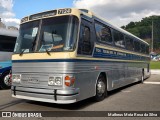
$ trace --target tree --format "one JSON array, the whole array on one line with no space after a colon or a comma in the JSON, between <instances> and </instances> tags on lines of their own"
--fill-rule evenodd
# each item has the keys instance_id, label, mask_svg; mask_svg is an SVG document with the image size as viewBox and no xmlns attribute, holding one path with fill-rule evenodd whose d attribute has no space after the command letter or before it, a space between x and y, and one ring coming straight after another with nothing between
<instances>
[{"instance_id":1,"label":"tree","mask_svg":"<svg viewBox=\"0 0 160 120\"><path fill-rule=\"evenodd\" d=\"M141 37L139 38L144 39L148 41L152 39L152 20L153 22L153 29L154 27L153 31L154 45L155 50L160 49L160 16L149 16L151 17L146 17L141 20L142 21L136 22L131 22L127 25L126 26L122 26L122 28L137 36L137 37Z\"/></svg>"}]
</instances>

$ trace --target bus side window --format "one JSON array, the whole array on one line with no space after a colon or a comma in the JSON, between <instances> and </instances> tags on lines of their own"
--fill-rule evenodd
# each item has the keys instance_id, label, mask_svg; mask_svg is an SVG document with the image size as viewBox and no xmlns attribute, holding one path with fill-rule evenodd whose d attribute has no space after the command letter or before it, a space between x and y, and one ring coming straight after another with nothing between
<instances>
[{"instance_id":1,"label":"bus side window","mask_svg":"<svg viewBox=\"0 0 160 120\"><path fill-rule=\"evenodd\" d=\"M82 26L81 29L81 34L83 35L80 35L81 37L79 41L78 54L91 55L92 51L91 50L91 39L90 41L91 37L90 28L86 26Z\"/></svg>"},{"instance_id":2,"label":"bus side window","mask_svg":"<svg viewBox=\"0 0 160 120\"><path fill-rule=\"evenodd\" d=\"M133 51L134 50L133 39L127 36L125 36L126 44L126 49L129 50Z\"/></svg>"},{"instance_id":3,"label":"bus side window","mask_svg":"<svg viewBox=\"0 0 160 120\"><path fill-rule=\"evenodd\" d=\"M1 35L0 36L0 51L7 52L13 52L14 50L15 43L16 41L16 37L7 36Z\"/></svg>"}]
</instances>

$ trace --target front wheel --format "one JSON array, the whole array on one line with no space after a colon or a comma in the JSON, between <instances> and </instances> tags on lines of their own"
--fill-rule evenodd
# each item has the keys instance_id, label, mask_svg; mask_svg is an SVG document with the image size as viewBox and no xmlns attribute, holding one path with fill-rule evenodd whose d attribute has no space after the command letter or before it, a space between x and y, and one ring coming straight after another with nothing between
<instances>
[{"instance_id":1,"label":"front wheel","mask_svg":"<svg viewBox=\"0 0 160 120\"><path fill-rule=\"evenodd\" d=\"M96 91L95 100L98 102L104 100L104 99L107 95L107 90L105 77L104 76L100 76L97 81L96 87Z\"/></svg>"},{"instance_id":2,"label":"front wheel","mask_svg":"<svg viewBox=\"0 0 160 120\"><path fill-rule=\"evenodd\" d=\"M12 86L11 85L10 72L9 71L5 72L1 77L1 80L0 85L2 89L8 89Z\"/></svg>"}]
</instances>

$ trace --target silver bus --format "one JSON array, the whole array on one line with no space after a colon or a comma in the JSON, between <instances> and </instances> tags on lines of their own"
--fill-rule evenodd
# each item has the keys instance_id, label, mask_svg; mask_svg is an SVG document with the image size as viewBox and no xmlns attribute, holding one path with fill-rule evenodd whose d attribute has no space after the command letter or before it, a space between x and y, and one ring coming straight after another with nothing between
<instances>
[{"instance_id":1,"label":"silver bus","mask_svg":"<svg viewBox=\"0 0 160 120\"><path fill-rule=\"evenodd\" d=\"M11 68L11 57L14 50L14 48L17 36L18 36L18 31L14 30L4 29L5 28L0 28L0 88L3 89L9 88L11 87L10 74L9 75Z\"/></svg>"},{"instance_id":2,"label":"silver bus","mask_svg":"<svg viewBox=\"0 0 160 120\"><path fill-rule=\"evenodd\" d=\"M68 8L66 9L60 9L48 11L31 15L24 18L21 21L19 37L17 39L14 53L12 57L13 66L12 67L12 96L16 98L62 104L67 104L72 103L89 98L94 96L96 101L100 101L104 99L109 91L122 87L135 82L141 81L150 76L150 71L149 66L150 62L149 53L149 44L139 38L124 30L115 26L107 21L96 16L90 11L83 9Z\"/></svg>"}]
</instances>

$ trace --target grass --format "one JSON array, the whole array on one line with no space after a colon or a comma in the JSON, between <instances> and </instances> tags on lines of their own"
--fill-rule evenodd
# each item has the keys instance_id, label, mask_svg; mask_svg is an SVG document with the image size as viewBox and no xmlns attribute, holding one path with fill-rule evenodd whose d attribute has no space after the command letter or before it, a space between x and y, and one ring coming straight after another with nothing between
<instances>
[{"instance_id":1,"label":"grass","mask_svg":"<svg viewBox=\"0 0 160 120\"><path fill-rule=\"evenodd\" d=\"M151 61L150 64L150 68L153 69L160 69L160 61Z\"/></svg>"}]
</instances>

